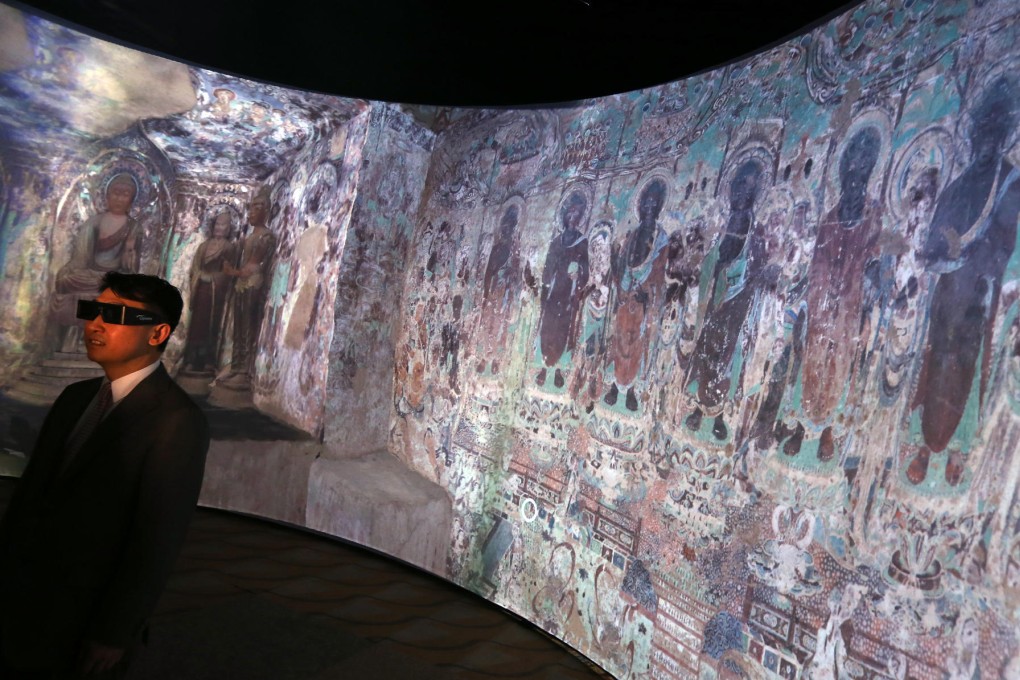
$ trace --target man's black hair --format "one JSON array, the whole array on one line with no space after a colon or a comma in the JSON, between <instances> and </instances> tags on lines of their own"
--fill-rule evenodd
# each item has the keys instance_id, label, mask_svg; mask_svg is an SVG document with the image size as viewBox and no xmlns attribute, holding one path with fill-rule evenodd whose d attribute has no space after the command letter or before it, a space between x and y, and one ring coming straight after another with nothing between
<instances>
[{"instance_id":1,"label":"man's black hair","mask_svg":"<svg viewBox=\"0 0 1020 680\"><path fill-rule=\"evenodd\" d=\"M142 274L133 274L109 271L104 276L97 291L101 293L108 288L118 296L125 299L140 302L148 309L159 313L167 320L172 332L178 325L183 309L183 299L179 290L167 281L159 277ZM164 351L168 341L164 341L158 348L160 352Z\"/></svg>"}]
</instances>

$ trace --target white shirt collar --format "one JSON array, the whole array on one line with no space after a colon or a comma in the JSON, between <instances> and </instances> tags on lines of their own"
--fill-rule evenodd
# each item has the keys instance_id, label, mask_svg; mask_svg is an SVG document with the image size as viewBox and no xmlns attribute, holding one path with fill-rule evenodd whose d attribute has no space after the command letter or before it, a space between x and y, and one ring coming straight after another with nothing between
<instances>
[{"instance_id":1,"label":"white shirt collar","mask_svg":"<svg viewBox=\"0 0 1020 680\"><path fill-rule=\"evenodd\" d=\"M111 382L112 398L112 403L117 404L122 400L141 382L155 371L160 365L160 359L145 367L127 375L121 377Z\"/></svg>"}]
</instances>

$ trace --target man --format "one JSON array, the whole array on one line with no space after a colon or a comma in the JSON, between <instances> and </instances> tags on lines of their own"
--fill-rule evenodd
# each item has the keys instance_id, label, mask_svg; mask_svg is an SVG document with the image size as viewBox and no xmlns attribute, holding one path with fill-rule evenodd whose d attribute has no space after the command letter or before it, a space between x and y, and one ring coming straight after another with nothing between
<instances>
[{"instance_id":1,"label":"man","mask_svg":"<svg viewBox=\"0 0 1020 680\"><path fill-rule=\"evenodd\" d=\"M57 399L47 417L27 467L0 525L0 678L123 677L132 648L137 645L183 541L200 490L208 441L208 427L202 412L168 376L159 358L180 318L183 302L178 290L158 277L110 272L103 277L98 298L78 302L78 317L85 319L84 332L87 355L104 369L106 377L71 384Z\"/></svg>"}]
</instances>

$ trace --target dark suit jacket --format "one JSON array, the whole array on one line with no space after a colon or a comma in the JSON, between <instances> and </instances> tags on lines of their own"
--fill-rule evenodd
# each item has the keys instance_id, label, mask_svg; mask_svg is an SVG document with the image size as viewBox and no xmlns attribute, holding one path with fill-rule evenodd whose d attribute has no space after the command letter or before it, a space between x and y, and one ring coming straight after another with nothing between
<instances>
[{"instance_id":1,"label":"dark suit jacket","mask_svg":"<svg viewBox=\"0 0 1020 680\"><path fill-rule=\"evenodd\" d=\"M72 384L61 393L47 416L31 458L0 525L0 627L4 652L9 662L24 667L58 668L73 662L84 639L126 648L136 643L161 592L181 546L200 491L209 439L205 416L161 366L132 390L103 420L62 473L63 443L100 386L100 378Z\"/></svg>"}]
</instances>

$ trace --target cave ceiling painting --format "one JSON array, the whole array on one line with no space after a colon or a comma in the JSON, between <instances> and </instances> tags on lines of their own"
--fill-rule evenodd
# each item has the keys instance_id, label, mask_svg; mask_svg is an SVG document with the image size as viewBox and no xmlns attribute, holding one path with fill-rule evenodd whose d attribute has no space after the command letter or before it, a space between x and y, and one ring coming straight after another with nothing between
<instances>
[{"instance_id":1,"label":"cave ceiling painting","mask_svg":"<svg viewBox=\"0 0 1020 680\"><path fill-rule=\"evenodd\" d=\"M317 95L222 75L209 71L192 69L192 82L197 94L197 106L184 113L143 122L142 127L151 140L169 156L182 175L237 181L258 181L265 178L303 147L328 131L338 129L363 107L357 101Z\"/></svg>"},{"instance_id":2,"label":"cave ceiling painting","mask_svg":"<svg viewBox=\"0 0 1020 680\"><path fill-rule=\"evenodd\" d=\"M7 10L3 37L11 45L0 64L0 122L21 139L11 141L24 148L44 149L64 136L72 146L115 136L136 125L168 157L177 175L208 180L251 184L265 179L306 144L339 127L366 107L363 102L292 90L188 66L87 36L43 19Z\"/></svg>"}]
</instances>

